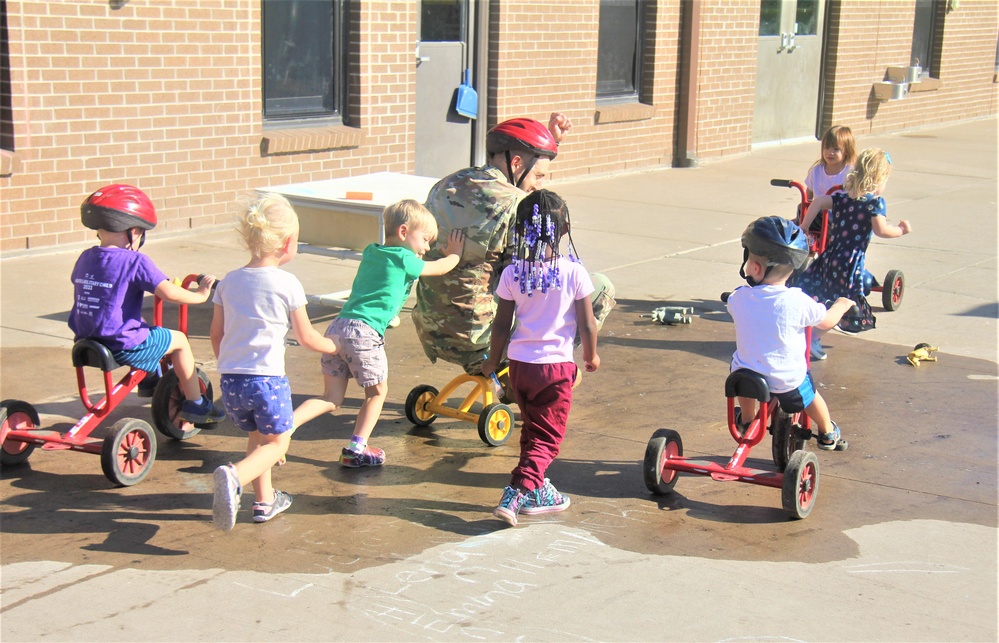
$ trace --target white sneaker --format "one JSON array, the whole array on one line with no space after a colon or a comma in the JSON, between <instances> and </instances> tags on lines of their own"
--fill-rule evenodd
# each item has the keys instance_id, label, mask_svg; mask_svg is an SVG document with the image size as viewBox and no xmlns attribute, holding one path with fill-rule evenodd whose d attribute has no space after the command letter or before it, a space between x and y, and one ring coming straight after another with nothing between
<instances>
[{"instance_id":1,"label":"white sneaker","mask_svg":"<svg viewBox=\"0 0 999 643\"><path fill-rule=\"evenodd\" d=\"M230 464L218 466L213 475L214 496L213 507L213 523L216 528L226 531L232 530L236 521L236 516L240 506L240 497L242 490L237 479L235 468Z\"/></svg>"}]
</instances>

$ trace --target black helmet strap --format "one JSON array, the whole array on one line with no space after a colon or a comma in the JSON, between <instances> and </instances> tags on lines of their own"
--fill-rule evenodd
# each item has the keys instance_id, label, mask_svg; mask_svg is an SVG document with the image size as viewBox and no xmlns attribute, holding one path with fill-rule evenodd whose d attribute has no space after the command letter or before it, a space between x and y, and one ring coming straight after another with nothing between
<instances>
[{"instance_id":1,"label":"black helmet strap","mask_svg":"<svg viewBox=\"0 0 999 643\"><path fill-rule=\"evenodd\" d=\"M758 282L753 278L747 275L745 271L745 267L748 262L749 256L749 249L744 247L744 257L743 262L740 268L740 275L747 283L751 288L761 284L767 278L771 271L777 264L769 263L765 266L765 270L762 281Z\"/></svg>"},{"instance_id":2,"label":"black helmet strap","mask_svg":"<svg viewBox=\"0 0 999 643\"><path fill-rule=\"evenodd\" d=\"M519 179L516 179L513 172L511 155L510 150L505 150L505 157L507 164L507 173L510 183L519 188L528 174L533 168L538 158L535 154L527 164Z\"/></svg>"}]
</instances>

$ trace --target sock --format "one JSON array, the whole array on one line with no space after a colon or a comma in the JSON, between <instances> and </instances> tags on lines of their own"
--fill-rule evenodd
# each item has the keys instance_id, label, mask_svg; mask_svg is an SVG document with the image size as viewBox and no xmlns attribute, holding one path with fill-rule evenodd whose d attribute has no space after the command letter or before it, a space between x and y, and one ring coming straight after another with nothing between
<instances>
[{"instance_id":1,"label":"sock","mask_svg":"<svg viewBox=\"0 0 999 643\"><path fill-rule=\"evenodd\" d=\"M366 439L358 436L352 436L352 437L348 446L348 450L354 453L362 453L366 446Z\"/></svg>"}]
</instances>

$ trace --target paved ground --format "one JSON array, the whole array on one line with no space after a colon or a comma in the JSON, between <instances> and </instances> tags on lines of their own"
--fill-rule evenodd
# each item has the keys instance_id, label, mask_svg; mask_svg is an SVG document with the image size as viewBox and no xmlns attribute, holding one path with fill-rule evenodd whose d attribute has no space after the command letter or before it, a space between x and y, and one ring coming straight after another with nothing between
<instances>
[{"instance_id":1,"label":"paved ground","mask_svg":"<svg viewBox=\"0 0 999 643\"><path fill-rule=\"evenodd\" d=\"M390 398L374 438L390 458L383 470L344 471L333 462L351 430L359 392L348 410L300 429L275 484L294 495L294 508L272 523L254 526L245 510L234 532L222 534L210 528L211 470L243 451L246 441L230 423L180 443L161 438L153 474L138 486L115 489L103 476L97 456L36 449L26 466L4 469L0 483L0 636L4 641L49 640L962 640L997 640L997 221L996 120L860 140L890 150L896 167L886 193L891 219L910 218L915 234L872 244L868 264L876 274L901 268L908 280L900 310L878 314L878 328L860 336L828 335L829 359L813 371L852 448L842 453L819 452L821 483L816 509L806 521L787 521L775 489L682 476L673 495L658 499L645 492L640 467L647 439L660 426L680 431L687 455L728 458L733 445L725 430L722 387L735 337L718 295L738 285L739 234L757 215L793 213L797 193L768 186L770 178L800 178L819 151L814 143L769 148L697 169L648 172L552 185L571 205L575 241L588 267L612 277L620 302L599 339L603 366L578 389L568 439L549 476L574 500L569 511L508 529L490 515L517 455L513 444L488 449L470 424L442 418L423 430L409 425L402 410L408 391L422 382L440 387L457 372L446 364L429 368L408 318L387 336L392 372ZM64 430L81 412L69 359L69 273L76 253L6 258L0 263L0 398L29 400L42 414L43 427ZM246 260L229 231L150 241L146 249L169 274L226 273ZM313 294L350 287L352 261L305 254L289 266ZM297 402L319 388L316 357L293 347L288 360ZM205 307L192 310L191 333L196 355L217 384L207 333L210 313ZM641 316L664 304L694 306L697 315L690 326L661 326ZM940 345L940 361L914 369L903 358L915 343ZM114 417L149 417L148 404L133 398ZM769 466L767 440L753 452L753 464ZM318 329L324 328L330 309L309 308Z\"/></svg>"}]
</instances>

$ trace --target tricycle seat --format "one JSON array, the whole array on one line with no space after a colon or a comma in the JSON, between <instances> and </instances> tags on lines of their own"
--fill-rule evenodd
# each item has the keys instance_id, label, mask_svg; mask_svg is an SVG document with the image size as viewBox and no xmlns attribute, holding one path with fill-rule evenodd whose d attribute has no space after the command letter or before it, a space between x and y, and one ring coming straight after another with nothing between
<instances>
[{"instance_id":1,"label":"tricycle seat","mask_svg":"<svg viewBox=\"0 0 999 643\"><path fill-rule=\"evenodd\" d=\"M754 399L762 403L770 400L770 390L763 376L756 372L749 369L737 369L728 376L725 383L725 398L742 397Z\"/></svg>"},{"instance_id":2,"label":"tricycle seat","mask_svg":"<svg viewBox=\"0 0 999 643\"><path fill-rule=\"evenodd\" d=\"M123 366L116 361L107 347L93 339L81 339L76 342L72 349L72 362L74 367L93 367L98 368L105 372L110 372Z\"/></svg>"}]
</instances>

